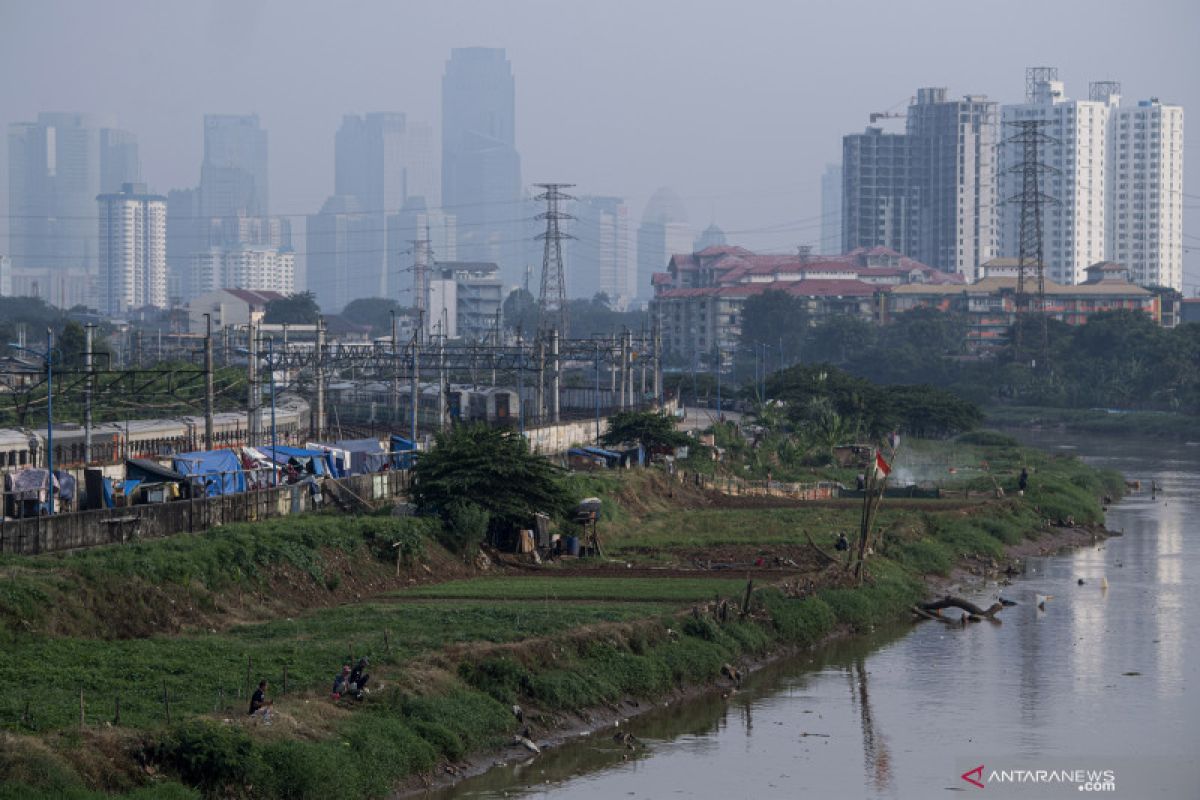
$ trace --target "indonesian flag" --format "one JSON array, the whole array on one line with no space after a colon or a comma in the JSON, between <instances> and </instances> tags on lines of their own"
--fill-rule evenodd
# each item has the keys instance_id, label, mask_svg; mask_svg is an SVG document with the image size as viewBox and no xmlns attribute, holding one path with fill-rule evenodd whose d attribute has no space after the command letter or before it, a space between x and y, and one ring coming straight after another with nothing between
<instances>
[{"instance_id":1,"label":"indonesian flag","mask_svg":"<svg viewBox=\"0 0 1200 800\"><path fill-rule=\"evenodd\" d=\"M881 453L877 452L876 454L875 467L877 477L885 478L891 473L891 467L883 457Z\"/></svg>"}]
</instances>

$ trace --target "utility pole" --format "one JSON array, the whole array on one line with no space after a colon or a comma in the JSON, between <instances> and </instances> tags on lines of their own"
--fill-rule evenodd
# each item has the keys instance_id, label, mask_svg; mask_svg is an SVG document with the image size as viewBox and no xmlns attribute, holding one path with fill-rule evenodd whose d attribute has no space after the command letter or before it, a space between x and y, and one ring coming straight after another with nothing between
<instances>
[{"instance_id":1,"label":"utility pole","mask_svg":"<svg viewBox=\"0 0 1200 800\"><path fill-rule=\"evenodd\" d=\"M277 446L276 407L275 378L275 365L273 353L273 337L268 337L268 366L269 372L271 427L270 433L271 437L272 461L277 462L278 455ZM272 469L273 485L278 486L278 469Z\"/></svg>"},{"instance_id":2,"label":"utility pole","mask_svg":"<svg viewBox=\"0 0 1200 800\"><path fill-rule=\"evenodd\" d=\"M392 377L391 381L392 421L396 423L399 419L399 374L397 356L397 322L395 309L390 309L391 335L390 343L391 353L391 363Z\"/></svg>"},{"instance_id":3,"label":"utility pole","mask_svg":"<svg viewBox=\"0 0 1200 800\"><path fill-rule=\"evenodd\" d=\"M53 349L53 329L47 327L47 346L45 360L47 379L47 430L48 508L50 516L55 513L54 482L53 406L53 373L52 369Z\"/></svg>"},{"instance_id":4,"label":"utility pole","mask_svg":"<svg viewBox=\"0 0 1200 800\"><path fill-rule=\"evenodd\" d=\"M546 231L535 238L544 242L543 261L538 309L538 338L548 338L551 330L556 330L564 337L568 332L568 314L561 244L562 240L576 238L560 230L559 221L574 219L572 215L558 209L561 201L575 199L560 190L570 188L573 184L545 183L535 185L545 191L534 199L547 202L547 210L534 218L547 221Z\"/></svg>"},{"instance_id":5,"label":"utility pole","mask_svg":"<svg viewBox=\"0 0 1200 800\"><path fill-rule=\"evenodd\" d=\"M206 450L213 450L214 428L214 398L213 347L212 324L211 313L204 314L206 322L206 334L204 344L205 384L205 431L204 446Z\"/></svg>"},{"instance_id":6,"label":"utility pole","mask_svg":"<svg viewBox=\"0 0 1200 800\"><path fill-rule=\"evenodd\" d=\"M1057 170L1041 162L1040 147L1059 143L1042 130L1050 121L1039 119L1023 119L1007 123L1017 131L1007 142L1022 147L1022 161L1011 168L1012 172L1021 175L1021 192L1006 201L1019 204L1020 211L1018 279L1016 297L1017 323L1015 327L1015 349L1017 358L1022 360L1023 329L1028 321L1031 303L1026 283L1032 277L1036 279L1037 298L1033 310L1041 317L1041 358L1044 367L1048 349L1048 329L1045 301L1043 222L1042 206L1057 200L1041 192L1040 181L1042 173L1057 174Z\"/></svg>"},{"instance_id":7,"label":"utility pole","mask_svg":"<svg viewBox=\"0 0 1200 800\"><path fill-rule=\"evenodd\" d=\"M248 440L251 447L258 446L260 439L260 417L261 391L259 385L257 345L257 332L255 323L252 319L247 323L248 381Z\"/></svg>"},{"instance_id":8,"label":"utility pole","mask_svg":"<svg viewBox=\"0 0 1200 800\"><path fill-rule=\"evenodd\" d=\"M419 367L420 331L419 327L413 332L412 345L411 397L410 405L411 419L411 438L415 449L417 440L419 427L419 406L420 402L419 387Z\"/></svg>"},{"instance_id":9,"label":"utility pole","mask_svg":"<svg viewBox=\"0 0 1200 800\"><path fill-rule=\"evenodd\" d=\"M84 361L86 374L84 414L84 463L90 465L92 458L92 410L94 383L94 375L93 348L95 325L89 322L85 327L85 346Z\"/></svg>"},{"instance_id":10,"label":"utility pole","mask_svg":"<svg viewBox=\"0 0 1200 800\"><path fill-rule=\"evenodd\" d=\"M594 367L595 377L594 402L595 400L595 433L597 446L599 445L601 436L600 425L600 367L599 340L595 345Z\"/></svg>"},{"instance_id":11,"label":"utility pole","mask_svg":"<svg viewBox=\"0 0 1200 800\"><path fill-rule=\"evenodd\" d=\"M536 405L538 425L544 420L546 410L545 393L545 358L546 340L539 335L536 341L537 353L537 372Z\"/></svg>"},{"instance_id":12,"label":"utility pole","mask_svg":"<svg viewBox=\"0 0 1200 800\"><path fill-rule=\"evenodd\" d=\"M325 333L325 324L323 318L319 317L317 323L314 359L314 377L316 398L315 403L313 427L314 438L318 441L323 440L326 420L325 403L326 387L324 365Z\"/></svg>"},{"instance_id":13,"label":"utility pole","mask_svg":"<svg viewBox=\"0 0 1200 800\"><path fill-rule=\"evenodd\" d=\"M560 359L560 332L552 329L550 338L551 346L551 357L552 361L550 409L553 422L558 423L560 419L561 364Z\"/></svg>"}]
</instances>

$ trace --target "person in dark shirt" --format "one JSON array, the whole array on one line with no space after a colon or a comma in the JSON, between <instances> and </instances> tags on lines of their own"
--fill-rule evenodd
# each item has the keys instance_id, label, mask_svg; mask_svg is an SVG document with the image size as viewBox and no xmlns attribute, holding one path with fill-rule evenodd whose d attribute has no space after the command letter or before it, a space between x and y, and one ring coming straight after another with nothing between
<instances>
[{"instance_id":1,"label":"person in dark shirt","mask_svg":"<svg viewBox=\"0 0 1200 800\"><path fill-rule=\"evenodd\" d=\"M849 547L849 542L844 532L840 532L834 548L840 552L848 551Z\"/></svg>"},{"instance_id":2,"label":"person in dark shirt","mask_svg":"<svg viewBox=\"0 0 1200 800\"><path fill-rule=\"evenodd\" d=\"M259 717L265 721L269 720L271 711L272 702L267 698L265 693L268 687L268 682L265 680L261 680L257 689L253 694L250 703L248 715Z\"/></svg>"},{"instance_id":3,"label":"person in dark shirt","mask_svg":"<svg viewBox=\"0 0 1200 800\"><path fill-rule=\"evenodd\" d=\"M349 691L354 694L355 698L362 700L370 677L366 670L369 665L369 659L364 656L359 659L349 677Z\"/></svg>"},{"instance_id":4,"label":"person in dark shirt","mask_svg":"<svg viewBox=\"0 0 1200 800\"><path fill-rule=\"evenodd\" d=\"M1023 467L1019 476L1018 483L1018 488L1021 495L1023 495L1027 488L1028 484L1028 473L1027 469Z\"/></svg>"}]
</instances>

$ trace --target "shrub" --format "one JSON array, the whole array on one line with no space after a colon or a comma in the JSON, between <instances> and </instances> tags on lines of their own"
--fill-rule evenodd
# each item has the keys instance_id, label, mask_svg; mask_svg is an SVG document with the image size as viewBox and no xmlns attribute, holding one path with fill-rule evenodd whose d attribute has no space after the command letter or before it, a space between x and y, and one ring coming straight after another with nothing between
<instances>
[{"instance_id":1,"label":"shrub","mask_svg":"<svg viewBox=\"0 0 1200 800\"><path fill-rule=\"evenodd\" d=\"M218 725L198 718L175 728L160 745L160 757L174 769L186 783L198 786L211 794L225 787L244 785L256 767L254 745L245 731L238 727Z\"/></svg>"},{"instance_id":2,"label":"shrub","mask_svg":"<svg viewBox=\"0 0 1200 800\"><path fill-rule=\"evenodd\" d=\"M956 443L989 447L1006 447L1011 448L1018 447L1019 443L1017 439L1007 434L992 430L978 430L961 434L955 439Z\"/></svg>"},{"instance_id":3,"label":"shrub","mask_svg":"<svg viewBox=\"0 0 1200 800\"><path fill-rule=\"evenodd\" d=\"M757 593L771 616L772 623L781 638L787 642L804 645L813 644L832 630L835 620L834 613L828 604L819 598L790 599L777 589L766 589Z\"/></svg>"},{"instance_id":4,"label":"shrub","mask_svg":"<svg viewBox=\"0 0 1200 800\"><path fill-rule=\"evenodd\" d=\"M462 663L459 668L460 676L470 685L486 693L500 702L508 704L515 702L519 695L528 691L531 676L528 670L511 658L497 657L474 663Z\"/></svg>"},{"instance_id":5,"label":"shrub","mask_svg":"<svg viewBox=\"0 0 1200 800\"><path fill-rule=\"evenodd\" d=\"M485 538L490 520L489 512L475 503L467 500L457 500L446 509L446 521L440 540L445 547L453 552L461 554L476 546Z\"/></svg>"}]
</instances>

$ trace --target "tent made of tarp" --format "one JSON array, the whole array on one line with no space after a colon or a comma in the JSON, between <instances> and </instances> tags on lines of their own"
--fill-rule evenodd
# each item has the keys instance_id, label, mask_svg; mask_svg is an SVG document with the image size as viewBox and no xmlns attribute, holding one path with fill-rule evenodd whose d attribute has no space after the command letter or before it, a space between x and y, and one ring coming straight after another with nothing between
<instances>
[{"instance_id":1,"label":"tent made of tarp","mask_svg":"<svg viewBox=\"0 0 1200 800\"><path fill-rule=\"evenodd\" d=\"M389 440L393 469L411 469L415 464L417 449L416 443L404 437L393 434Z\"/></svg>"},{"instance_id":2,"label":"tent made of tarp","mask_svg":"<svg viewBox=\"0 0 1200 800\"><path fill-rule=\"evenodd\" d=\"M622 453L598 447L586 446L580 449L587 453L604 459L608 467L612 468L620 466L622 458Z\"/></svg>"},{"instance_id":3,"label":"tent made of tarp","mask_svg":"<svg viewBox=\"0 0 1200 800\"><path fill-rule=\"evenodd\" d=\"M348 453L350 459L349 464L343 465L343 474L355 475L378 472L384 469L388 463L388 455L377 439L369 438L368 439L342 440L335 443L333 447Z\"/></svg>"},{"instance_id":4,"label":"tent made of tarp","mask_svg":"<svg viewBox=\"0 0 1200 800\"><path fill-rule=\"evenodd\" d=\"M306 449L280 445L273 448L272 446L260 447L259 451L265 455L267 459L277 464L283 465L290 464L300 471L320 477L337 475L331 454L325 451L317 449Z\"/></svg>"},{"instance_id":5,"label":"tent made of tarp","mask_svg":"<svg viewBox=\"0 0 1200 800\"><path fill-rule=\"evenodd\" d=\"M178 471L162 466L156 462L148 459L126 459L126 479L154 482L181 482L187 479L186 475Z\"/></svg>"},{"instance_id":6,"label":"tent made of tarp","mask_svg":"<svg viewBox=\"0 0 1200 800\"><path fill-rule=\"evenodd\" d=\"M172 464L175 471L181 473L191 481L193 486L193 495L202 494L209 496L216 496L244 492L246 488L246 483L240 460L233 451L224 449L177 454L173 457Z\"/></svg>"}]
</instances>

